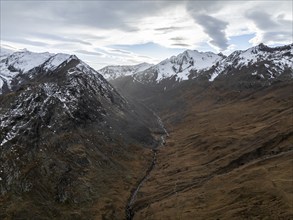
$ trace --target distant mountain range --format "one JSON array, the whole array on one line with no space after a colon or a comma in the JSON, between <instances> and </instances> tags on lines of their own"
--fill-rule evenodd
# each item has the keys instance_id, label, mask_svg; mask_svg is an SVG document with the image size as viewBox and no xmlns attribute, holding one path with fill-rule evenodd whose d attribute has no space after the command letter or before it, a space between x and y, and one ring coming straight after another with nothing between
<instances>
[{"instance_id":1,"label":"distant mountain range","mask_svg":"<svg viewBox=\"0 0 293 220\"><path fill-rule=\"evenodd\" d=\"M256 78L265 78L269 80L274 80L284 74L286 74L290 77L293 77L292 68L293 70L293 44L272 48L261 44L243 51L236 51L225 57L223 54L215 54L211 52L199 52L195 50L187 50L179 55L168 58L155 65L145 68L147 65L141 64L145 69L144 70L136 68L139 65L133 66L112 66L106 67L98 71L107 79L112 80L120 77L131 75L134 79L143 83L160 83L167 80L181 81L201 77L205 77L210 81L214 81L218 77L222 75L233 74L238 72L245 71ZM131 69L137 69L134 71Z\"/></svg>"},{"instance_id":2,"label":"distant mountain range","mask_svg":"<svg viewBox=\"0 0 293 220\"><path fill-rule=\"evenodd\" d=\"M133 75L137 73L141 72L153 66L152 64L146 63L140 63L142 64L133 65L115 66L107 66L103 68L98 71L100 73L108 80L112 80L117 79L117 78L126 76Z\"/></svg>"}]
</instances>

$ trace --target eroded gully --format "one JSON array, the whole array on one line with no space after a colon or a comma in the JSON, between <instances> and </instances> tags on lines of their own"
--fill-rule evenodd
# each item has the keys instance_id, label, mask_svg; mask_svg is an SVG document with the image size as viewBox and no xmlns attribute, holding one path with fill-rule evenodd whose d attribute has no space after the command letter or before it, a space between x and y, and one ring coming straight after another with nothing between
<instances>
[{"instance_id":1,"label":"eroded gully","mask_svg":"<svg viewBox=\"0 0 293 220\"><path fill-rule=\"evenodd\" d=\"M159 148L165 144L165 138L169 135L163 124L161 119L156 113L149 109L157 119L159 125L163 131L160 137L160 142L157 148L153 149L152 150L153 153L152 160L145 174L142 178L134 188L131 192L131 194L128 200L127 204L125 208L126 219L128 220L132 220L135 214L135 211L133 206L136 200L138 192L150 175L156 164L157 157L157 153L159 149Z\"/></svg>"}]
</instances>

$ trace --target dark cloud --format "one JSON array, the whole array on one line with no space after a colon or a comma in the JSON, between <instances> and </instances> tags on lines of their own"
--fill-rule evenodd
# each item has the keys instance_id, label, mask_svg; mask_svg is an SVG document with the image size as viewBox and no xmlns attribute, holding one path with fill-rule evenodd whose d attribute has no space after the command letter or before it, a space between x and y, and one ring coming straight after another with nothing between
<instances>
[{"instance_id":1,"label":"dark cloud","mask_svg":"<svg viewBox=\"0 0 293 220\"><path fill-rule=\"evenodd\" d=\"M205 33L212 39L209 43L217 47L222 50L224 50L228 48L228 40L225 33L225 30L228 24L228 23L218 19L211 16L202 14L203 15L198 15L194 17L194 18L199 25L201 25Z\"/></svg>"},{"instance_id":2,"label":"dark cloud","mask_svg":"<svg viewBox=\"0 0 293 220\"><path fill-rule=\"evenodd\" d=\"M182 27L171 26L169 27L156 28L153 30L165 33L167 33L182 29L184 28Z\"/></svg>"},{"instance_id":3,"label":"dark cloud","mask_svg":"<svg viewBox=\"0 0 293 220\"><path fill-rule=\"evenodd\" d=\"M83 50L78 50L74 51L74 52L87 55L96 56L101 56L105 55L102 53L89 51Z\"/></svg>"},{"instance_id":4,"label":"dark cloud","mask_svg":"<svg viewBox=\"0 0 293 220\"><path fill-rule=\"evenodd\" d=\"M185 38L181 37L172 37L174 38L170 38L170 40L175 41L179 41L180 42L185 40Z\"/></svg>"},{"instance_id":5,"label":"dark cloud","mask_svg":"<svg viewBox=\"0 0 293 220\"><path fill-rule=\"evenodd\" d=\"M231 2L227 1L216 0L210 1L211 0L203 1L202 0L194 1L191 0L187 2L186 7L187 11L192 15L201 14L210 14L218 11L226 5L231 3L233 0L230 0Z\"/></svg>"},{"instance_id":6,"label":"dark cloud","mask_svg":"<svg viewBox=\"0 0 293 220\"><path fill-rule=\"evenodd\" d=\"M246 17L254 21L254 22L257 26L259 28L263 30L273 29L277 27L278 26L277 22L272 20L269 14L266 13L262 11L251 11L246 13Z\"/></svg>"},{"instance_id":7,"label":"dark cloud","mask_svg":"<svg viewBox=\"0 0 293 220\"><path fill-rule=\"evenodd\" d=\"M266 43L267 42L281 42L286 41L286 40L291 38L292 40L292 30L290 31L281 31L273 32L275 31L265 32L263 35L262 41Z\"/></svg>"},{"instance_id":8,"label":"dark cloud","mask_svg":"<svg viewBox=\"0 0 293 220\"><path fill-rule=\"evenodd\" d=\"M177 44L172 44L172 46L176 46L185 47L189 47L192 45L181 43L175 43Z\"/></svg>"},{"instance_id":9,"label":"dark cloud","mask_svg":"<svg viewBox=\"0 0 293 220\"><path fill-rule=\"evenodd\" d=\"M269 42L281 42L285 41L289 39L292 39L293 27L292 21L286 20L282 14L281 14L275 18L267 13L262 11L256 10L246 13L246 17L254 22L255 25L263 32L262 37L262 42L266 43Z\"/></svg>"},{"instance_id":10,"label":"dark cloud","mask_svg":"<svg viewBox=\"0 0 293 220\"><path fill-rule=\"evenodd\" d=\"M189 13L193 18L195 22L201 26L206 34L212 39L209 43L217 47L222 50L224 50L228 48L228 40L225 33L226 28L228 24L227 22L223 21L212 16L210 15L220 10L228 4L230 4L234 1L228 2L230 3L216 0L213 1L190 1L186 4L186 8Z\"/></svg>"}]
</instances>

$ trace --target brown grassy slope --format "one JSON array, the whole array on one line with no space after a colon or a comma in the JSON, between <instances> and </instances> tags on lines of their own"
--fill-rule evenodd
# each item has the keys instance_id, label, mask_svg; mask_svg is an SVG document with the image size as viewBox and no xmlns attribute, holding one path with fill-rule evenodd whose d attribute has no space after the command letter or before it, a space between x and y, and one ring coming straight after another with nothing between
<instances>
[{"instance_id":1,"label":"brown grassy slope","mask_svg":"<svg viewBox=\"0 0 293 220\"><path fill-rule=\"evenodd\" d=\"M289 219L293 219L293 169L292 158L293 154L292 101L292 82L276 84L270 87L252 91L247 90L240 92L215 88L210 88L197 95L190 91L182 94L177 99L185 99L188 105L185 109L185 114L178 115L169 108L160 113L165 116L163 120L168 126L170 133L166 146L162 148L158 154L158 162L149 179L142 188L135 206L136 210L135 219ZM178 123L174 123L174 118L181 118Z\"/></svg>"},{"instance_id":2,"label":"brown grassy slope","mask_svg":"<svg viewBox=\"0 0 293 220\"><path fill-rule=\"evenodd\" d=\"M87 219L123 219L125 215L125 208L132 189L145 173L145 171L151 162L152 156L151 150L147 148L130 138L126 141L117 135L112 140L108 131L100 129L99 124L89 123L88 126L72 126L54 134L46 129L41 130L34 126L35 130L39 130L37 141L22 135L16 139L14 143L1 148L0 155L0 219L8 220L13 219ZM10 181L10 185L4 185L4 177ZM128 131L124 125L121 129ZM37 118L36 124L41 122Z\"/></svg>"},{"instance_id":3,"label":"brown grassy slope","mask_svg":"<svg viewBox=\"0 0 293 220\"><path fill-rule=\"evenodd\" d=\"M129 145L126 150L123 145L114 144L103 145L99 144L100 139L96 139L96 135L93 130L93 135L89 132L83 135L80 144L69 144L68 148L61 154L54 153L48 149L55 146L53 142L47 144L47 150L43 150L44 154L35 155L34 159L23 166L19 178L22 182L29 181L33 183L30 190L26 192L12 191L0 196L0 219L90 219L123 219L125 216L125 206L133 186L139 181L144 174L145 169L151 161L151 150L135 145ZM70 134L66 136L56 138L60 146L68 144L68 138L74 142L80 138ZM56 193L61 190L71 198L62 203L56 199ZM59 166L70 166L70 171L66 174L62 173ZM56 184L56 179L60 177L60 182L65 181L64 185ZM82 164L86 157L90 163ZM113 154L112 148L116 149ZM95 143L95 147L90 143ZM53 162L53 157L56 162Z\"/></svg>"}]
</instances>

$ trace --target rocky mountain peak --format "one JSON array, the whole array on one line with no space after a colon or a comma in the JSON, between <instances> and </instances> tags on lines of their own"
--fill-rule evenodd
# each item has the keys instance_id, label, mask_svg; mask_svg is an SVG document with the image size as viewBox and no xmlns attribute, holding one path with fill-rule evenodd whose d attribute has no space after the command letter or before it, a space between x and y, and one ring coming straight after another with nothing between
<instances>
[{"instance_id":1,"label":"rocky mountain peak","mask_svg":"<svg viewBox=\"0 0 293 220\"><path fill-rule=\"evenodd\" d=\"M36 75L41 74L52 72L56 70L60 65L64 66L72 60L79 62L80 61L75 55L71 55L62 53L54 54L46 52L42 53L37 53L26 50L21 50L1 57L0 66L0 94L8 92L13 90L18 87L29 79L36 77Z\"/></svg>"}]
</instances>

